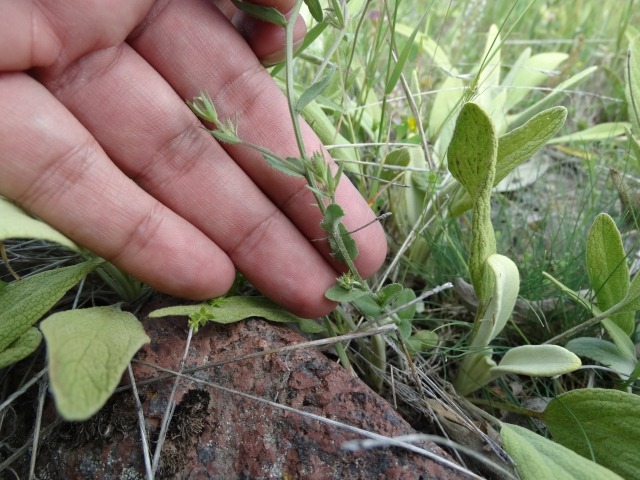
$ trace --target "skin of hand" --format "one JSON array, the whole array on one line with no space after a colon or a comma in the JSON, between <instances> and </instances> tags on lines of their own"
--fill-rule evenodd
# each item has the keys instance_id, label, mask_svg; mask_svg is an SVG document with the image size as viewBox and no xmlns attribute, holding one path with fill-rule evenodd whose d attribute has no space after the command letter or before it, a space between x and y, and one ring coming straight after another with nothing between
<instances>
[{"instance_id":1,"label":"skin of hand","mask_svg":"<svg viewBox=\"0 0 640 480\"><path fill-rule=\"evenodd\" d=\"M222 295L232 286L236 268L264 294L299 316L314 317L328 313L335 305L323 296L343 267L333 259L326 241L312 241L326 236L319 226L321 216L304 182L271 169L257 152L247 148L219 144L205 131L184 102L205 91L211 96L221 118L237 118L239 137L283 155L298 155L286 101L262 64L274 63L283 58L284 30L237 12L230 2L198 0L93 0L44 1L0 0L0 194L14 201L82 245L159 290L183 298L204 299ZM387 246L381 226L376 222L354 234L360 253L355 263L363 277L371 276L383 263ZM369 206L345 176L340 183L337 200L347 213L343 223L351 231L375 219ZM322 145L307 125L302 125L308 152L322 150ZM292 8L293 0L254 0L286 12ZM296 23L296 39L301 40L306 30L302 19Z\"/></svg>"}]
</instances>

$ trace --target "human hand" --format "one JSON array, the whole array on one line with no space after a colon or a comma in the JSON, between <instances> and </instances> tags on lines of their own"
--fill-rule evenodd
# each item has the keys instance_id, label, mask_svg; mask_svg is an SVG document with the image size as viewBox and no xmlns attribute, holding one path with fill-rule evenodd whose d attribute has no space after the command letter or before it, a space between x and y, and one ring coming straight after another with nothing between
<instances>
[{"instance_id":1,"label":"human hand","mask_svg":"<svg viewBox=\"0 0 640 480\"><path fill-rule=\"evenodd\" d=\"M298 315L313 317L327 313L335 306L323 297L342 267L332 258L327 243L310 241L325 236L319 225L321 217L305 184L270 168L259 154L244 147L219 145L200 125L183 101L207 91L222 118L238 116L239 137L283 155L298 154L285 99L257 58L269 63L282 57L284 30L241 15L225 0L138 1L120 0L89 2L85 0L38 2L3 0L0 6L0 192L89 249L163 292L198 300L224 294L234 281L235 266L263 293ZM363 277L371 276L380 266L386 253L386 241L380 225L376 223L353 234L361 252L355 263ZM346 210L345 225L351 231L373 220L374 214L346 177L340 183L337 201ZM302 126L309 151L322 149L319 140L306 125ZM259 0L287 12L294 0ZM305 34L302 21L296 27L297 39Z\"/></svg>"}]
</instances>

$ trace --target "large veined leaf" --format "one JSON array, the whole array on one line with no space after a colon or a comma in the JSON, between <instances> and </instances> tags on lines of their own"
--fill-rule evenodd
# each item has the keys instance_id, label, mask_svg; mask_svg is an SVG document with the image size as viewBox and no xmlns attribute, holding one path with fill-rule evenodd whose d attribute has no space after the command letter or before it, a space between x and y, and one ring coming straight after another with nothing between
<instances>
[{"instance_id":1,"label":"large veined leaf","mask_svg":"<svg viewBox=\"0 0 640 480\"><path fill-rule=\"evenodd\" d=\"M543 413L542 419L556 441L587 458L593 458L597 463L606 467L625 478L637 478L640 471L640 434L640 396L611 389L578 389L562 394L552 400Z\"/></svg>"},{"instance_id":2,"label":"large veined leaf","mask_svg":"<svg viewBox=\"0 0 640 480\"><path fill-rule=\"evenodd\" d=\"M42 339L42 335L38 329L34 327L31 327L16 340L0 353L0 369L7 367L25 358L35 351L40 344Z\"/></svg>"},{"instance_id":3,"label":"large veined leaf","mask_svg":"<svg viewBox=\"0 0 640 480\"><path fill-rule=\"evenodd\" d=\"M74 251L80 250L77 245L59 232L43 222L34 218L18 207L4 198L0 196L0 241L15 238L23 238L44 240L60 244Z\"/></svg>"},{"instance_id":4,"label":"large veined leaf","mask_svg":"<svg viewBox=\"0 0 640 480\"><path fill-rule=\"evenodd\" d=\"M634 370L638 362L622 354L615 344L600 338L586 337L581 337L570 340L565 347L577 355L596 361L614 370L622 375L629 376Z\"/></svg>"},{"instance_id":5,"label":"large veined leaf","mask_svg":"<svg viewBox=\"0 0 640 480\"><path fill-rule=\"evenodd\" d=\"M46 341L50 383L58 411L66 420L84 420L90 417L100 409L111 395L118 384L126 367L137 350L149 340L140 323L134 315L112 306L63 311L53 314L40 324Z\"/></svg>"},{"instance_id":6,"label":"large veined leaf","mask_svg":"<svg viewBox=\"0 0 640 480\"><path fill-rule=\"evenodd\" d=\"M605 311L620 302L628 292L630 283L627 263L621 237L613 219L609 215L602 213L597 216L588 234L586 255L589 278L597 299L599 310ZM634 330L634 312L625 312L610 316L612 320L629 336Z\"/></svg>"},{"instance_id":7,"label":"large veined leaf","mask_svg":"<svg viewBox=\"0 0 640 480\"><path fill-rule=\"evenodd\" d=\"M94 259L77 265L49 270L10 284L0 291L0 351L4 350L26 332L62 298L64 294L78 283L85 276L105 260L99 259Z\"/></svg>"},{"instance_id":8,"label":"large veined leaf","mask_svg":"<svg viewBox=\"0 0 640 480\"><path fill-rule=\"evenodd\" d=\"M623 480L620 476L605 468L577 454L571 450L545 438L531 431L517 425L503 424L500 434L503 446L507 452L514 460L517 472L522 480Z\"/></svg>"},{"instance_id":9,"label":"large veined leaf","mask_svg":"<svg viewBox=\"0 0 640 480\"><path fill-rule=\"evenodd\" d=\"M574 353L562 347L555 345L523 345L509 349L497 366L491 369L492 374L498 376L507 373L512 373L533 376L544 376L549 377L567 373L577 370L581 365L581 361Z\"/></svg>"}]
</instances>

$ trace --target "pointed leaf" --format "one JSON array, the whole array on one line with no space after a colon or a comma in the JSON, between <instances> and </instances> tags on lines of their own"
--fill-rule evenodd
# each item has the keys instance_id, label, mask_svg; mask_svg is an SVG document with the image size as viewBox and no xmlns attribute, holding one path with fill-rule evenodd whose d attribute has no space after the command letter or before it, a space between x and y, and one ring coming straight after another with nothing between
<instances>
[{"instance_id":1,"label":"pointed leaf","mask_svg":"<svg viewBox=\"0 0 640 480\"><path fill-rule=\"evenodd\" d=\"M105 260L99 258L75 265L49 270L10 284L0 291L0 351L2 351L29 330L31 326L45 314L72 288L84 277Z\"/></svg>"},{"instance_id":2,"label":"pointed leaf","mask_svg":"<svg viewBox=\"0 0 640 480\"><path fill-rule=\"evenodd\" d=\"M588 358L614 370L619 373L628 376L633 372L636 367L637 361L624 356L614 343L599 338L585 337L581 337L570 340L565 347L577 355Z\"/></svg>"},{"instance_id":3,"label":"pointed leaf","mask_svg":"<svg viewBox=\"0 0 640 480\"><path fill-rule=\"evenodd\" d=\"M402 51L399 55L393 69L388 78L385 87L385 95L389 95L395 87L399 79L411 51L414 46L414 41L418 32L427 13L426 10L422 17L410 35Z\"/></svg>"},{"instance_id":4,"label":"pointed leaf","mask_svg":"<svg viewBox=\"0 0 640 480\"><path fill-rule=\"evenodd\" d=\"M38 239L57 243L77 252L80 250L77 245L59 232L43 222L34 218L5 198L0 197L0 242L7 239L18 238Z\"/></svg>"},{"instance_id":5,"label":"pointed leaf","mask_svg":"<svg viewBox=\"0 0 640 480\"><path fill-rule=\"evenodd\" d=\"M319 23L323 22L323 10L320 4L319 0L304 0L306 5L315 21Z\"/></svg>"},{"instance_id":6,"label":"pointed leaf","mask_svg":"<svg viewBox=\"0 0 640 480\"><path fill-rule=\"evenodd\" d=\"M566 480L622 480L622 477L560 445L520 426L503 423L500 434L503 446L515 462L517 472L522 480L538 480L543 479Z\"/></svg>"},{"instance_id":7,"label":"pointed leaf","mask_svg":"<svg viewBox=\"0 0 640 480\"><path fill-rule=\"evenodd\" d=\"M281 159L275 156L263 153L263 157L271 167L288 175L295 177L304 177L304 170L299 159L286 159L290 161L285 162Z\"/></svg>"},{"instance_id":8,"label":"pointed leaf","mask_svg":"<svg viewBox=\"0 0 640 480\"><path fill-rule=\"evenodd\" d=\"M567 373L574 371L581 366L581 361L574 353L562 347L555 345L523 345L509 349L497 366L491 369L492 375L499 375L508 373L512 373L536 377L541 376L549 377Z\"/></svg>"},{"instance_id":9,"label":"pointed leaf","mask_svg":"<svg viewBox=\"0 0 640 480\"><path fill-rule=\"evenodd\" d=\"M0 369L7 367L25 358L35 351L40 344L43 337L37 328L32 327L23 334L7 348L0 352Z\"/></svg>"},{"instance_id":10,"label":"pointed leaf","mask_svg":"<svg viewBox=\"0 0 640 480\"><path fill-rule=\"evenodd\" d=\"M599 464L615 472L625 478L637 478L640 467L640 434L640 396L611 389L577 389L560 395L552 400L543 413L542 419L557 442L588 458L592 458Z\"/></svg>"},{"instance_id":11,"label":"pointed leaf","mask_svg":"<svg viewBox=\"0 0 640 480\"><path fill-rule=\"evenodd\" d=\"M296 104L296 111L300 112L308 105L320 95L323 93L331 81L335 73L335 67L330 67L325 75L319 80L308 87L300 96Z\"/></svg>"},{"instance_id":12,"label":"pointed leaf","mask_svg":"<svg viewBox=\"0 0 640 480\"><path fill-rule=\"evenodd\" d=\"M498 147L496 169L496 174L494 185L496 185L518 166L527 160L550 140L564 124L567 114L566 107L554 107L537 114L523 125L500 137L498 141Z\"/></svg>"},{"instance_id":13,"label":"pointed leaf","mask_svg":"<svg viewBox=\"0 0 640 480\"><path fill-rule=\"evenodd\" d=\"M591 284L596 296L600 310L605 311L620 302L629 291L629 273L621 237L613 219L607 214L602 213L597 216L588 234L586 255L588 272ZM631 311L611 316L612 320L629 335L634 331L634 315Z\"/></svg>"},{"instance_id":14,"label":"pointed leaf","mask_svg":"<svg viewBox=\"0 0 640 480\"><path fill-rule=\"evenodd\" d=\"M142 345L150 341L141 324L133 314L121 311L118 307L109 306L65 311L51 315L41 323L41 329L46 341L50 384L58 411L66 420L85 420L97 412L109 398L119 383L126 367L133 356Z\"/></svg>"},{"instance_id":15,"label":"pointed leaf","mask_svg":"<svg viewBox=\"0 0 640 480\"><path fill-rule=\"evenodd\" d=\"M149 318L155 318L169 316L188 316L203 311L210 317L212 322L222 324L228 324L237 322L252 317L259 317L270 321L287 323L300 322L300 318L288 312L268 299L263 297L251 296L234 296L222 298L221 302L192 305L185 305L168 307L156 310L149 314Z\"/></svg>"},{"instance_id":16,"label":"pointed leaf","mask_svg":"<svg viewBox=\"0 0 640 480\"><path fill-rule=\"evenodd\" d=\"M356 288L348 289L340 285L335 285L330 287L325 294L325 297L332 301L339 302L351 302L361 297L368 295L368 292L360 288Z\"/></svg>"},{"instance_id":17,"label":"pointed leaf","mask_svg":"<svg viewBox=\"0 0 640 480\"><path fill-rule=\"evenodd\" d=\"M287 18L279 11L276 8L259 5L243 0L232 0L233 5L240 10L245 12L258 19L266 22L275 24L284 28L287 26Z\"/></svg>"},{"instance_id":18,"label":"pointed leaf","mask_svg":"<svg viewBox=\"0 0 640 480\"><path fill-rule=\"evenodd\" d=\"M597 70L598 67L592 66L573 76L560 84L551 92L542 99L531 106L524 111L512 117L508 121L510 128L516 128L522 125L538 113L559 103L562 97L572 90L577 85Z\"/></svg>"},{"instance_id":19,"label":"pointed leaf","mask_svg":"<svg viewBox=\"0 0 640 480\"><path fill-rule=\"evenodd\" d=\"M625 75L625 90L627 101L628 116L632 123L636 131L640 131L640 36L637 35L630 40Z\"/></svg>"},{"instance_id":20,"label":"pointed leaf","mask_svg":"<svg viewBox=\"0 0 640 480\"><path fill-rule=\"evenodd\" d=\"M591 142L609 139L625 135L627 128L631 125L627 122L608 122L606 123L601 123L595 126L576 132L566 135L554 138L547 143L551 144L586 142Z\"/></svg>"}]
</instances>

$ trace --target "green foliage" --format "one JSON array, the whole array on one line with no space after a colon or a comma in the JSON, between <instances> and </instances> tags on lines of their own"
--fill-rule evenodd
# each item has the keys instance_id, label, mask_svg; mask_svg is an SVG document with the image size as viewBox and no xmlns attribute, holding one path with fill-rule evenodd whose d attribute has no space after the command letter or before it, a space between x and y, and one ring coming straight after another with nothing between
<instances>
[{"instance_id":1,"label":"green foliage","mask_svg":"<svg viewBox=\"0 0 640 480\"><path fill-rule=\"evenodd\" d=\"M119 383L123 373L132 357L142 345L150 341L134 314L121 311L118 307L108 306L64 311L53 314L41 322L41 328L47 344L47 356L51 389L59 412L66 420L86 420L98 411L109 398Z\"/></svg>"},{"instance_id":2,"label":"green foliage","mask_svg":"<svg viewBox=\"0 0 640 480\"><path fill-rule=\"evenodd\" d=\"M1 361L4 366L14 363L33 352L39 343L39 338L30 328L59 301L67 291L74 287L78 282L102 263L103 259L94 259L83 263L42 272L22 280L11 283L0 291L0 352L4 352L9 347L10 351L5 353Z\"/></svg>"},{"instance_id":3,"label":"green foliage","mask_svg":"<svg viewBox=\"0 0 640 480\"><path fill-rule=\"evenodd\" d=\"M515 462L516 469L521 479L526 480L535 480L549 478L560 480L619 480L623 478L606 468L575 453L571 450L547 439L525 428L515 425L503 424L500 433L501 440L505 449Z\"/></svg>"},{"instance_id":4,"label":"green foliage","mask_svg":"<svg viewBox=\"0 0 640 480\"><path fill-rule=\"evenodd\" d=\"M542 419L556 441L586 458L593 459L599 464L626 478L637 478L640 467L640 458L638 454L640 447L640 396L614 390L593 388L594 389L580 389L567 392L553 399L545 409Z\"/></svg>"}]
</instances>

